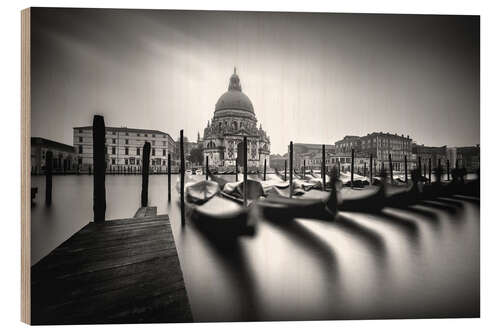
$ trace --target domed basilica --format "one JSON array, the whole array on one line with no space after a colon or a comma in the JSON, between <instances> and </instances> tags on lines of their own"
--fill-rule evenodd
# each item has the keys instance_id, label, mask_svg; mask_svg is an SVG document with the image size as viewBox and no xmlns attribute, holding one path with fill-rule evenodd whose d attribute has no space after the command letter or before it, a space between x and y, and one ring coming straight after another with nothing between
<instances>
[{"instance_id":1,"label":"domed basilica","mask_svg":"<svg viewBox=\"0 0 500 333\"><path fill-rule=\"evenodd\" d=\"M247 163L249 167L263 167L265 159L269 164L270 144L270 140L261 125L257 129L257 121L252 103L248 97L242 91L240 81L235 68L234 72L230 78L228 90L218 99L212 120L208 122L207 126L204 130L203 139L203 149L204 157L208 156L210 166L229 166L234 165L238 156L238 147L242 151L241 146L244 136L247 136Z\"/></svg>"}]
</instances>

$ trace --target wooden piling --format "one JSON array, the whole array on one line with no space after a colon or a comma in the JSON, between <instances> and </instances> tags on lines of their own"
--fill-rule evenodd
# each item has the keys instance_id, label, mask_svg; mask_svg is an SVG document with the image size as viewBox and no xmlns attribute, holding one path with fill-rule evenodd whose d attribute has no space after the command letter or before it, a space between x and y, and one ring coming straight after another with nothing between
<instances>
[{"instance_id":1,"label":"wooden piling","mask_svg":"<svg viewBox=\"0 0 500 333\"><path fill-rule=\"evenodd\" d=\"M322 175L323 189L324 191L326 188L326 172L325 168L326 152L326 147L324 143L322 146L322 166L321 171Z\"/></svg>"},{"instance_id":2,"label":"wooden piling","mask_svg":"<svg viewBox=\"0 0 500 333\"><path fill-rule=\"evenodd\" d=\"M448 158L447 160L447 179L449 182L450 178L450 162Z\"/></svg>"},{"instance_id":3,"label":"wooden piling","mask_svg":"<svg viewBox=\"0 0 500 333\"><path fill-rule=\"evenodd\" d=\"M289 196L291 199L293 195L293 143L294 142L290 141L289 155L290 161L290 172L289 187L290 191Z\"/></svg>"},{"instance_id":4,"label":"wooden piling","mask_svg":"<svg viewBox=\"0 0 500 333\"><path fill-rule=\"evenodd\" d=\"M168 156L167 165L168 183L168 202L171 202L171 155L169 152Z\"/></svg>"},{"instance_id":5,"label":"wooden piling","mask_svg":"<svg viewBox=\"0 0 500 333\"><path fill-rule=\"evenodd\" d=\"M419 177L422 177L422 169L421 156L418 156L418 173Z\"/></svg>"},{"instance_id":6,"label":"wooden piling","mask_svg":"<svg viewBox=\"0 0 500 333\"><path fill-rule=\"evenodd\" d=\"M355 187L354 186L354 156L355 152L354 154L354 149L351 149L351 188Z\"/></svg>"},{"instance_id":7,"label":"wooden piling","mask_svg":"<svg viewBox=\"0 0 500 333\"><path fill-rule=\"evenodd\" d=\"M306 169L306 161L304 158L303 163L303 176L305 179Z\"/></svg>"},{"instance_id":8,"label":"wooden piling","mask_svg":"<svg viewBox=\"0 0 500 333\"><path fill-rule=\"evenodd\" d=\"M235 181L238 181L238 158L236 158L235 161Z\"/></svg>"},{"instance_id":9,"label":"wooden piling","mask_svg":"<svg viewBox=\"0 0 500 333\"><path fill-rule=\"evenodd\" d=\"M408 176L407 161L407 155L404 155L404 161L405 177L405 183L408 183Z\"/></svg>"},{"instance_id":10,"label":"wooden piling","mask_svg":"<svg viewBox=\"0 0 500 333\"><path fill-rule=\"evenodd\" d=\"M150 157L151 145L149 142L145 142L143 147L142 166L143 164L142 179L141 202L141 207L147 207L148 205L148 198L149 176L149 169Z\"/></svg>"},{"instance_id":11,"label":"wooden piling","mask_svg":"<svg viewBox=\"0 0 500 333\"><path fill-rule=\"evenodd\" d=\"M205 159L205 175L206 180L208 180L209 168L208 170L209 166L208 159L208 154Z\"/></svg>"},{"instance_id":12,"label":"wooden piling","mask_svg":"<svg viewBox=\"0 0 500 333\"><path fill-rule=\"evenodd\" d=\"M263 176L263 180L266 181L267 164L267 158L265 158L264 161L264 169Z\"/></svg>"},{"instance_id":13,"label":"wooden piling","mask_svg":"<svg viewBox=\"0 0 500 333\"><path fill-rule=\"evenodd\" d=\"M390 175L390 179L392 183L393 180L393 167L392 160L392 156L389 152L389 161Z\"/></svg>"},{"instance_id":14,"label":"wooden piling","mask_svg":"<svg viewBox=\"0 0 500 333\"><path fill-rule=\"evenodd\" d=\"M106 201L105 184L105 171L106 167L105 156L106 152L105 149L105 128L104 117L96 114L93 119L93 164L94 168L93 185L93 198L94 222L104 222L105 220Z\"/></svg>"},{"instance_id":15,"label":"wooden piling","mask_svg":"<svg viewBox=\"0 0 500 333\"><path fill-rule=\"evenodd\" d=\"M52 151L48 150L45 155L45 176L46 174L45 183L45 202L46 206L50 206L52 201L52 173L53 155Z\"/></svg>"},{"instance_id":16,"label":"wooden piling","mask_svg":"<svg viewBox=\"0 0 500 333\"><path fill-rule=\"evenodd\" d=\"M248 137L244 136L243 141L243 188L243 193L244 205L246 208L247 204L247 157L248 153L247 152L247 138Z\"/></svg>"},{"instance_id":17,"label":"wooden piling","mask_svg":"<svg viewBox=\"0 0 500 333\"><path fill-rule=\"evenodd\" d=\"M180 169L180 192L181 214L181 224L184 225L185 223L185 212L184 191L184 184L185 168L184 147L184 143L183 130L180 130L180 164L181 162Z\"/></svg>"},{"instance_id":18,"label":"wooden piling","mask_svg":"<svg viewBox=\"0 0 500 333\"><path fill-rule=\"evenodd\" d=\"M431 183L432 171L432 169L431 158L428 159L428 163L429 167L428 165L429 177L429 183Z\"/></svg>"},{"instance_id":19,"label":"wooden piling","mask_svg":"<svg viewBox=\"0 0 500 333\"><path fill-rule=\"evenodd\" d=\"M369 167L370 184L374 183L373 182L373 154L370 154Z\"/></svg>"},{"instance_id":20,"label":"wooden piling","mask_svg":"<svg viewBox=\"0 0 500 333\"><path fill-rule=\"evenodd\" d=\"M284 181L288 180L287 179L287 160L285 160L284 175Z\"/></svg>"}]
</instances>

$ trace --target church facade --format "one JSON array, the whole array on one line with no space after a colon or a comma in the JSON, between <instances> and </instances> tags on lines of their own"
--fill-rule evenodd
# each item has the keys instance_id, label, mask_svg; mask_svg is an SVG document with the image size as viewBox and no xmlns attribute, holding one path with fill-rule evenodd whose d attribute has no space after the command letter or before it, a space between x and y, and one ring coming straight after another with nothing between
<instances>
[{"instance_id":1,"label":"church facade","mask_svg":"<svg viewBox=\"0 0 500 333\"><path fill-rule=\"evenodd\" d=\"M217 167L230 166L234 166L238 157L238 151L242 152L242 145L244 136L247 136L247 163L249 167L263 167L265 159L269 164L270 144L270 140L266 133L262 128L262 125L258 126L252 102L242 91L239 77L236 73L236 68L229 81L228 91L221 95L216 104L213 118L208 123L203 133L203 155L209 159L209 165Z\"/></svg>"}]
</instances>

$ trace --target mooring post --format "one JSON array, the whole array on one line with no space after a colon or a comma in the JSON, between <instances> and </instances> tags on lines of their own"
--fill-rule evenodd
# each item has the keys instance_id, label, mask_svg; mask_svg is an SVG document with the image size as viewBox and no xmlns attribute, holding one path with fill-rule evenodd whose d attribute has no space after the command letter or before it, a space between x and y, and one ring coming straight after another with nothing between
<instances>
[{"instance_id":1,"label":"mooring post","mask_svg":"<svg viewBox=\"0 0 500 333\"><path fill-rule=\"evenodd\" d=\"M354 185L354 149L351 149L351 187L352 189L354 187L353 183Z\"/></svg>"},{"instance_id":2,"label":"mooring post","mask_svg":"<svg viewBox=\"0 0 500 333\"><path fill-rule=\"evenodd\" d=\"M243 141L243 185L244 203L245 208L247 205L247 154L247 138L248 137L244 136Z\"/></svg>"},{"instance_id":3,"label":"mooring post","mask_svg":"<svg viewBox=\"0 0 500 333\"><path fill-rule=\"evenodd\" d=\"M427 170L426 165L424 162L424 167L423 172L425 178L427 175Z\"/></svg>"},{"instance_id":4,"label":"mooring post","mask_svg":"<svg viewBox=\"0 0 500 333\"><path fill-rule=\"evenodd\" d=\"M325 168L326 152L326 148L325 144L322 144L322 162L321 169L323 186L323 190L327 189L326 188L326 172Z\"/></svg>"},{"instance_id":5,"label":"mooring post","mask_svg":"<svg viewBox=\"0 0 500 333\"><path fill-rule=\"evenodd\" d=\"M294 142L290 141L289 155L290 161L290 173L289 186L290 192L289 197L292 198L293 194L293 143Z\"/></svg>"},{"instance_id":6,"label":"mooring post","mask_svg":"<svg viewBox=\"0 0 500 333\"><path fill-rule=\"evenodd\" d=\"M371 152L370 155L369 166L370 186L373 182L373 155Z\"/></svg>"},{"instance_id":7,"label":"mooring post","mask_svg":"<svg viewBox=\"0 0 500 333\"><path fill-rule=\"evenodd\" d=\"M447 179L449 182L450 178L450 162L448 158L447 160Z\"/></svg>"},{"instance_id":8,"label":"mooring post","mask_svg":"<svg viewBox=\"0 0 500 333\"><path fill-rule=\"evenodd\" d=\"M236 158L235 163L235 171L236 177L235 175L235 180L238 181L238 158Z\"/></svg>"},{"instance_id":9,"label":"mooring post","mask_svg":"<svg viewBox=\"0 0 500 333\"><path fill-rule=\"evenodd\" d=\"M184 147L184 141L183 130L180 130L180 184L180 192L181 214L181 224L184 225L185 223L185 211L184 192L184 184L185 168Z\"/></svg>"},{"instance_id":10,"label":"mooring post","mask_svg":"<svg viewBox=\"0 0 500 333\"><path fill-rule=\"evenodd\" d=\"M431 159L430 157L428 160L429 168L428 166L429 176L429 183L431 183L432 172L432 168Z\"/></svg>"},{"instance_id":11,"label":"mooring post","mask_svg":"<svg viewBox=\"0 0 500 333\"><path fill-rule=\"evenodd\" d=\"M419 177L422 177L422 169L421 156L418 156L418 173Z\"/></svg>"},{"instance_id":12,"label":"mooring post","mask_svg":"<svg viewBox=\"0 0 500 333\"><path fill-rule=\"evenodd\" d=\"M94 202L93 206L94 214L94 222L104 222L105 220L106 201L105 186L105 171L106 167L105 156L105 128L104 117L96 114L93 119L93 162L94 168L93 185L93 196Z\"/></svg>"},{"instance_id":13,"label":"mooring post","mask_svg":"<svg viewBox=\"0 0 500 333\"><path fill-rule=\"evenodd\" d=\"M264 162L264 169L263 180L266 181L266 174L267 164L267 160L265 157Z\"/></svg>"},{"instance_id":14,"label":"mooring post","mask_svg":"<svg viewBox=\"0 0 500 333\"><path fill-rule=\"evenodd\" d=\"M439 157L438 162L438 163L436 175L437 176L439 177L438 181L440 184L441 180L441 160Z\"/></svg>"},{"instance_id":15,"label":"mooring post","mask_svg":"<svg viewBox=\"0 0 500 333\"><path fill-rule=\"evenodd\" d=\"M169 153L167 158L167 166L168 184L168 202L172 201L171 200L171 154Z\"/></svg>"},{"instance_id":16,"label":"mooring post","mask_svg":"<svg viewBox=\"0 0 500 333\"><path fill-rule=\"evenodd\" d=\"M206 180L208 180L208 175L209 171L208 166L209 168L208 159L208 154L205 159L205 170Z\"/></svg>"},{"instance_id":17,"label":"mooring post","mask_svg":"<svg viewBox=\"0 0 500 333\"><path fill-rule=\"evenodd\" d=\"M287 160L285 160L284 175L284 181L288 180L287 179Z\"/></svg>"},{"instance_id":18,"label":"mooring post","mask_svg":"<svg viewBox=\"0 0 500 333\"><path fill-rule=\"evenodd\" d=\"M390 153L389 154L389 161L390 175L390 179L392 183L393 180L393 170L392 157Z\"/></svg>"},{"instance_id":19,"label":"mooring post","mask_svg":"<svg viewBox=\"0 0 500 333\"><path fill-rule=\"evenodd\" d=\"M404 155L404 161L405 177L405 183L409 182L408 181L408 174L407 170L408 172L407 165L407 155Z\"/></svg>"},{"instance_id":20,"label":"mooring post","mask_svg":"<svg viewBox=\"0 0 500 333\"><path fill-rule=\"evenodd\" d=\"M48 150L47 152L46 150L45 167L45 175L46 173L45 182L45 202L46 206L50 206L52 201L52 173L53 155L52 151Z\"/></svg>"},{"instance_id":21,"label":"mooring post","mask_svg":"<svg viewBox=\"0 0 500 333\"><path fill-rule=\"evenodd\" d=\"M305 179L306 169L306 161L304 158L303 163L303 176Z\"/></svg>"},{"instance_id":22,"label":"mooring post","mask_svg":"<svg viewBox=\"0 0 500 333\"><path fill-rule=\"evenodd\" d=\"M149 142L145 142L143 147L142 166L143 164L142 179L141 202L141 207L147 207L148 205L148 196L149 174L149 169L150 157L151 145Z\"/></svg>"}]
</instances>

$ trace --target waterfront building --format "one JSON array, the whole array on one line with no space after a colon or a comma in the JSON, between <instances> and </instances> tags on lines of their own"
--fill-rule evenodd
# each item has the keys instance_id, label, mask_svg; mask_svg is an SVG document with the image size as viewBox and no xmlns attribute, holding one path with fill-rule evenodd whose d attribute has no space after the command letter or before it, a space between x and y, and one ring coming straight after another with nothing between
<instances>
[{"instance_id":1,"label":"waterfront building","mask_svg":"<svg viewBox=\"0 0 500 333\"><path fill-rule=\"evenodd\" d=\"M412 139L408 136L379 132L374 132L361 137L357 136L346 136L341 140L335 142L335 149L337 154L350 154L353 148L356 155L361 154L365 157L372 153L374 168L379 171L383 165L389 171L389 154L391 155L393 170L397 172L404 171L404 157L407 156L408 169L414 166L414 162L412 154Z\"/></svg>"},{"instance_id":2,"label":"waterfront building","mask_svg":"<svg viewBox=\"0 0 500 333\"><path fill-rule=\"evenodd\" d=\"M126 171L136 172L141 170L142 162L142 155L144 143L148 141L151 145L150 160L150 167L152 172L165 172L167 169L167 157L169 153L173 154L175 145L175 142L170 135L164 132L156 130L128 128L126 127L106 127L106 133L105 137L107 169L109 172ZM89 168L93 169L93 145L92 126L73 127L74 138L73 136L74 148L78 157L77 163L80 171L88 170Z\"/></svg>"},{"instance_id":3,"label":"waterfront building","mask_svg":"<svg viewBox=\"0 0 500 333\"><path fill-rule=\"evenodd\" d=\"M456 147L456 155L459 162L459 167L463 167L467 169L468 172L475 172L479 170L480 166L480 148L479 144L475 146L461 147Z\"/></svg>"},{"instance_id":4,"label":"waterfront building","mask_svg":"<svg viewBox=\"0 0 500 333\"><path fill-rule=\"evenodd\" d=\"M236 73L236 68L229 81L228 91L221 95L215 106L213 118L209 120L203 134L203 154L204 158L208 156L210 166L230 166L235 165L237 157L242 151L243 136L247 136L247 162L249 167L263 167L264 161L269 159L270 149L270 140L266 133L262 128L263 125L257 126L257 120L252 102L247 95L243 93L239 77Z\"/></svg>"},{"instance_id":5,"label":"waterfront building","mask_svg":"<svg viewBox=\"0 0 500 333\"><path fill-rule=\"evenodd\" d=\"M428 171L429 163L429 158L431 161L431 168L434 169L438 166L439 161L441 161L442 170L446 170L446 161L448 158L448 150L446 145L444 146L437 147L421 145L414 143L412 146L412 153L415 154L417 161L419 157L421 160L422 168L426 167ZM454 167L454 165L450 163L450 167Z\"/></svg>"},{"instance_id":6,"label":"waterfront building","mask_svg":"<svg viewBox=\"0 0 500 333\"><path fill-rule=\"evenodd\" d=\"M53 154L52 161L52 173L60 173L75 172L77 165L77 155L74 147L69 145L43 138L37 137L31 137L31 174L41 174L45 173L46 165L46 152L50 150Z\"/></svg>"}]
</instances>

